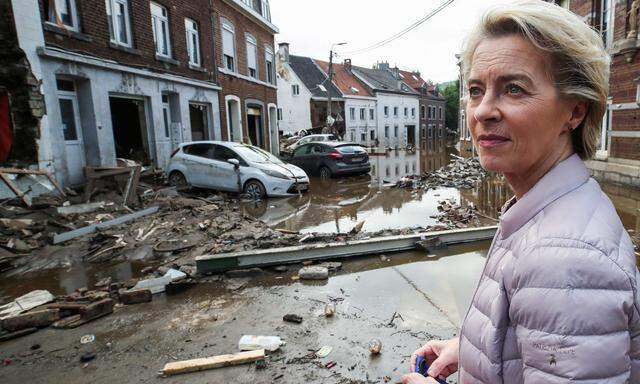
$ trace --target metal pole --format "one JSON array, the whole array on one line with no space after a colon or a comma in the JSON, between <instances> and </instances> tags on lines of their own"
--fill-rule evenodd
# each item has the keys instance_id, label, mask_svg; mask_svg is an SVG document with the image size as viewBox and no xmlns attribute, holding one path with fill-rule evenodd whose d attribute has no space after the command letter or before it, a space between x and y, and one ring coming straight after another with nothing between
<instances>
[{"instance_id":1,"label":"metal pole","mask_svg":"<svg viewBox=\"0 0 640 384\"><path fill-rule=\"evenodd\" d=\"M331 128L330 124L329 124L332 113L332 107L331 88L333 73L332 63L333 55L333 51L330 49L329 67L328 74L329 81L326 88L327 90L327 117L326 119L327 133L330 132Z\"/></svg>"}]
</instances>

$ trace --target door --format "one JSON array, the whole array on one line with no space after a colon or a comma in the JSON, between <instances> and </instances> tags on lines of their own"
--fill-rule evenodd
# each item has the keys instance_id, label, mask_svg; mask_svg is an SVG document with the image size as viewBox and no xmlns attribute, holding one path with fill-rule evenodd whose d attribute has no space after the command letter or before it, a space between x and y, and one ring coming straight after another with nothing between
<instances>
[{"instance_id":1,"label":"door","mask_svg":"<svg viewBox=\"0 0 640 384\"><path fill-rule=\"evenodd\" d=\"M189 106L191 129L191 135L192 141L197 141L208 140L209 137L208 132L208 110L207 106L199 104L190 104Z\"/></svg>"},{"instance_id":2,"label":"door","mask_svg":"<svg viewBox=\"0 0 640 384\"><path fill-rule=\"evenodd\" d=\"M220 185L220 189L237 192L240 191L238 176L242 169L246 164L233 149L220 145L214 145L215 149L214 156L212 163L215 168L215 177L220 178L215 184ZM236 170L234 165L228 162L229 159L237 159L240 163L240 169Z\"/></svg>"},{"instance_id":3,"label":"door","mask_svg":"<svg viewBox=\"0 0 640 384\"><path fill-rule=\"evenodd\" d=\"M310 173L309 158L309 154L307 153L311 147L311 145L303 145L295 149L289 162L290 163L302 168L305 172Z\"/></svg>"},{"instance_id":4,"label":"door","mask_svg":"<svg viewBox=\"0 0 640 384\"><path fill-rule=\"evenodd\" d=\"M58 97L61 122L65 144L68 178L69 184L78 184L83 182L84 178L83 169L85 165L85 157L80 118L77 98L75 92L68 91L64 92L59 92Z\"/></svg>"},{"instance_id":5,"label":"door","mask_svg":"<svg viewBox=\"0 0 640 384\"><path fill-rule=\"evenodd\" d=\"M212 172L209 165L210 161L209 159L213 157L214 147L210 144L194 144L185 147L183 150L185 154L184 161L188 181L194 186L216 188L210 176Z\"/></svg>"}]
</instances>

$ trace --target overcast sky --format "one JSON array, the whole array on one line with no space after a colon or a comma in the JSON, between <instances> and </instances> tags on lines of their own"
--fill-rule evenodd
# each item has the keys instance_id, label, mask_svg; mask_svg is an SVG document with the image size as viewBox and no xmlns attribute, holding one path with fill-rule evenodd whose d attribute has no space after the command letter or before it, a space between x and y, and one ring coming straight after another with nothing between
<instances>
[{"instance_id":1,"label":"overcast sky","mask_svg":"<svg viewBox=\"0 0 640 384\"><path fill-rule=\"evenodd\" d=\"M341 54L341 52L353 51L372 45L401 31L440 5L445 0L398 0L388 1L366 0L326 0L320 1L298 0L270 0L272 20L281 32L276 36L276 43L289 42L291 54L328 60L330 46L334 43L347 42L347 45L335 48L340 55L336 62L350 57L355 65L370 67L378 61L386 61L407 70L419 70L424 78L439 82L457 79L457 67L454 55L460 51L464 37L485 9L495 4L505 3L512 0L456 0L441 12L417 28L392 43L372 51L356 55Z\"/></svg>"}]
</instances>

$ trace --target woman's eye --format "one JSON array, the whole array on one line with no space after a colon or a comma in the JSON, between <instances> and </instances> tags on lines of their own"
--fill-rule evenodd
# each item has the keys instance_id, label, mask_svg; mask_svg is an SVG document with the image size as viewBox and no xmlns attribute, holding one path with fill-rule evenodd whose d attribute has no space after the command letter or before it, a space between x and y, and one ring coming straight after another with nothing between
<instances>
[{"instance_id":1,"label":"woman's eye","mask_svg":"<svg viewBox=\"0 0 640 384\"><path fill-rule=\"evenodd\" d=\"M473 87L469 89L469 94L471 97L480 96L482 92L481 92L480 88L476 87Z\"/></svg>"},{"instance_id":2,"label":"woman's eye","mask_svg":"<svg viewBox=\"0 0 640 384\"><path fill-rule=\"evenodd\" d=\"M507 93L514 95L518 95L523 93L523 89L516 85L512 84L508 86L507 87Z\"/></svg>"}]
</instances>

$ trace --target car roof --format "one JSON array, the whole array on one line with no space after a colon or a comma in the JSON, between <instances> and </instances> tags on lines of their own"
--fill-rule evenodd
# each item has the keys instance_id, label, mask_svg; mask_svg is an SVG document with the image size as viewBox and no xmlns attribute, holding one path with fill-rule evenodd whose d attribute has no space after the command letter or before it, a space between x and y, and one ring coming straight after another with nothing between
<instances>
[{"instance_id":1,"label":"car roof","mask_svg":"<svg viewBox=\"0 0 640 384\"><path fill-rule=\"evenodd\" d=\"M349 142L339 141L333 141L313 142L312 140L312 142L304 144L306 147L306 145L315 144L321 144L333 147L345 146L349 145L358 146L363 146L361 144Z\"/></svg>"},{"instance_id":2,"label":"car roof","mask_svg":"<svg viewBox=\"0 0 640 384\"><path fill-rule=\"evenodd\" d=\"M180 147L184 147L188 145L199 144L213 144L220 145L228 147L251 147L250 145L243 143L234 142L226 141L210 141L212 140L206 141L207 140L203 141L197 141L185 142L180 144Z\"/></svg>"}]
</instances>

